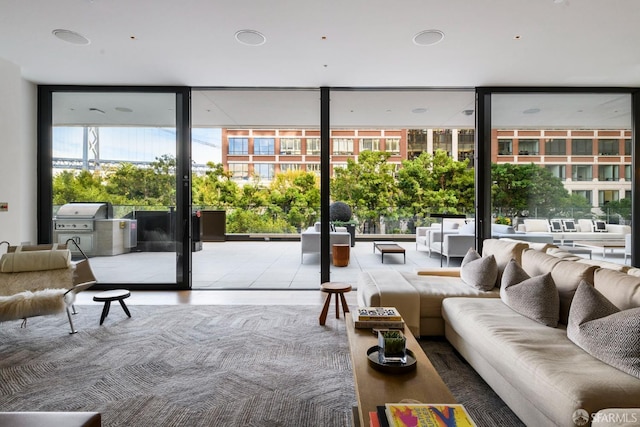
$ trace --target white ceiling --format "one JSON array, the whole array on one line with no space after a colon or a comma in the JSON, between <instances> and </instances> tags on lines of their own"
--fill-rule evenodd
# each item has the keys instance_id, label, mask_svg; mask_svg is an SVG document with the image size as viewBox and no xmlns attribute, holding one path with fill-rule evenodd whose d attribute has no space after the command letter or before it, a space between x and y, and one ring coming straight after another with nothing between
<instances>
[{"instance_id":1,"label":"white ceiling","mask_svg":"<svg viewBox=\"0 0 640 427\"><path fill-rule=\"evenodd\" d=\"M200 87L289 87L316 88L320 86L370 88L472 88L478 86L605 86L640 87L640 24L640 1L636 0L325 0L321 1L299 0L0 0L0 57L19 66L25 79L40 84L109 85L172 85ZM459 126L472 125L474 118L460 113L473 103L473 91L460 96L441 90L426 95L399 91L382 95L371 92L346 92L332 95L332 125L376 125L387 120L391 124L407 124ZM256 92L245 93L244 103L233 102L229 93L217 92L216 101L201 92L194 94L194 104L204 108L194 110L194 123L238 124L250 121L245 115L261 120L277 106L285 108L291 123L317 119L314 110L302 111L291 102L298 96L317 98L317 91L291 97L270 94L271 99L259 109L251 108L253 96L265 98ZM446 35L440 43L430 46L418 46L411 41L416 34L427 29L439 29ZM257 30L267 37L262 46L248 46L237 42L233 34L242 29ZM66 29L82 34L90 40L89 45L73 45L52 36L53 29ZM424 114L410 113L415 107L428 109ZM528 102L524 109L539 108Z\"/></svg>"}]
</instances>

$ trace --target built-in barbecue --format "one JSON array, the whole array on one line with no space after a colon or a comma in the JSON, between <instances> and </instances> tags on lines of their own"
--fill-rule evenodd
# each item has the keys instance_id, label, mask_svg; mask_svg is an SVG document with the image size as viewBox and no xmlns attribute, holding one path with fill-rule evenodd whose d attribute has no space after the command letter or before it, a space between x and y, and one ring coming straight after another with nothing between
<instances>
[{"instance_id":1,"label":"built-in barbecue","mask_svg":"<svg viewBox=\"0 0 640 427\"><path fill-rule=\"evenodd\" d=\"M53 220L53 241L59 243L64 243L69 239L73 239L87 255L116 255L128 252L137 245L136 220L122 218L113 220L113 209L111 203L68 203L60 207Z\"/></svg>"}]
</instances>

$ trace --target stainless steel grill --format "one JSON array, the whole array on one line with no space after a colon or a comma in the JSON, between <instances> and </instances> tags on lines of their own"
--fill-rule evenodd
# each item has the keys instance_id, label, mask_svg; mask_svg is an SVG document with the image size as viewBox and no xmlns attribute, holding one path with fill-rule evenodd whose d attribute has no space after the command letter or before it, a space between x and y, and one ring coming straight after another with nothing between
<instances>
[{"instance_id":1,"label":"stainless steel grill","mask_svg":"<svg viewBox=\"0 0 640 427\"><path fill-rule=\"evenodd\" d=\"M53 221L53 236L55 242L63 243L72 238L87 255L115 255L127 252L138 244L135 235L137 221L129 219L113 219L113 213L112 206L108 203L69 203L60 207Z\"/></svg>"}]
</instances>

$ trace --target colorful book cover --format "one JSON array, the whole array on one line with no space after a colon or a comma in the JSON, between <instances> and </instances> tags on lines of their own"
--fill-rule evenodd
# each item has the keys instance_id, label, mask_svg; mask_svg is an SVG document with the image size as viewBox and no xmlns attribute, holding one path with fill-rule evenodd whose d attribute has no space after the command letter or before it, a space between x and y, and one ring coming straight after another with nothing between
<instances>
[{"instance_id":1,"label":"colorful book cover","mask_svg":"<svg viewBox=\"0 0 640 427\"><path fill-rule=\"evenodd\" d=\"M391 320L395 321L402 320L401 314L397 311L395 307L359 307L357 310L357 314L358 320L362 321L371 320Z\"/></svg>"},{"instance_id":2,"label":"colorful book cover","mask_svg":"<svg viewBox=\"0 0 640 427\"><path fill-rule=\"evenodd\" d=\"M395 403L385 405L388 420L391 427L476 427L465 408L459 404L409 404Z\"/></svg>"}]
</instances>

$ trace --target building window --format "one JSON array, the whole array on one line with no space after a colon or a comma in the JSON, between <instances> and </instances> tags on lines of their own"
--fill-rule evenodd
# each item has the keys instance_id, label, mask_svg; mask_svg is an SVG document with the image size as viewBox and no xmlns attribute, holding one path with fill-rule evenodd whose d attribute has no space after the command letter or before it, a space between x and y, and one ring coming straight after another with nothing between
<instances>
[{"instance_id":1,"label":"building window","mask_svg":"<svg viewBox=\"0 0 640 427\"><path fill-rule=\"evenodd\" d=\"M632 170L631 165L625 165L624 167L625 181L631 181L632 179Z\"/></svg>"},{"instance_id":2,"label":"building window","mask_svg":"<svg viewBox=\"0 0 640 427\"><path fill-rule=\"evenodd\" d=\"M333 154L338 155L349 155L353 154L353 139L338 138L333 140Z\"/></svg>"},{"instance_id":3,"label":"building window","mask_svg":"<svg viewBox=\"0 0 640 427\"><path fill-rule=\"evenodd\" d=\"M550 171L552 175L564 181L566 180L566 165L546 165L545 167Z\"/></svg>"},{"instance_id":4,"label":"building window","mask_svg":"<svg viewBox=\"0 0 640 427\"><path fill-rule=\"evenodd\" d=\"M293 163L281 163L280 168L281 172L296 171L302 170L301 169L301 164Z\"/></svg>"},{"instance_id":5,"label":"building window","mask_svg":"<svg viewBox=\"0 0 640 427\"><path fill-rule=\"evenodd\" d=\"M591 139L573 139L571 145L572 149L571 154L574 155L593 155L593 144Z\"/></svg>"},{"instance_id":6,"label":"building window","mask_svg":"<svg viewBox=\"0 0 640 427\"><path fill-rule=\"evenodd\" d=\"M308 139L307 140L307 155L320 155L321 151L321 140L318 138L310 138Z\"/></svg>"},{"instance_id":7,"label":"building window","mask_svg":"<svg viewBox=\"0 0 640 427\"><path fill-rule=\"evenodd\" d=\"M458 131L458 160L462 161L469 158L469 164L472 165L473 163L473 159L475 146L474 137L475 131L472 129L462 129Z\"/></svg>"},{"instance_id":8,"label":"building window","mask_svg":"<svg viewBox=\"0 0 640 427\"><path fill-rule=\"evenodd\" d=\"M275 138L254 138L254 154L259 155L271 155L275 154Z\"/></svg>"},{"instance_id":9,"label":"building window","mask_svg":"<svg viewBox=\"0 0 640 427\"><path fill-rule=\"evenodd\" d=\"M608 203L612 201L618 201L619 199L619 191L617 190L599 190L598 193L599 206L602 207L606 205Z\"/></svg>"},{"instance_id":10,"label":"building window","mask_svg":"<svg viewBox=\"0 0 640 427\"><path fill-rule=\"evenodd\" d=\"M275 170L275 164L259 163L255 163L254 166L254 173L262 179L265 180L269 180L273 179Z\"/></svg>"},{"instance_id":11,"label":"building window","mask_svg":"<svg viewBox=\"0 0 640 427\"><path fill-rule=\"evenodd\" d=\"M519 148L519 155L539 155L539 139L520 139L518 144Z\"/></svg>"},{"instance_id":12,"label":"building window","mask_svg":"<svg viewBox=\"0 0 640 427\"><path fill-rule=\"evenodd\" d=\"M248 155L248 138L229 138L229 155Z\"/></svg>"},{"instance_id":13,"label":"building window","mask_svg":"<svg viewBox=\"0 0 640 427\"><path fill-rule=\"evenodd\" d=\"M598 165L598 179L601 181L615 181L619 180L619 165Z\"/></svg>"},{"instance_id":14,"label":"building window","mask_svg":"<svg viewBox=\"0 0 640 427\"><path fill-rule=\"evenodd\" d=\"M600 139L598 142L598 151L600 155L619 155L619 145L618 140L614 139Z\"/></svg>"},{"instance_id":15,"label":"building window","mask_svg":"<svg viewBox=\"0 0 640 427\"><path fill-rule=\"evenodd\" d=\"M280 139L280 155L301 155L301 140L298 138L288 138L286 139Z\"/></svg>"},{"instance_id":16,"label":"building window","mask_svg":"<svg viewBox=\"0 0 640 427\"><path fill-rule=\"evenodd\" d=\"M360 145L359 150L362 151L379 151L380 141L379 139L365 138L364 138L360 140Z\"/></svg>"},{"instance_id":17,"label":"building window","mask_svg":"<svg viewBox=\"0 0 640 427\"><path fill-rule=\"evenodd\" d=\"M591 206L593 206L592 193L592 191L590 190L575 190L571 193L574 194L579 195L584 197Z\"/></svg>"},{"instance_id":18,"label":"building window","mask_svg":"<svg viewBox=\"0 0 640 427\"><path fill-rule=\"evenodd\" d=\"M452 152L452 133L451 129L433 129L433 151L441 150L446 152L450 157Z\"/></svg>"},{"instance_id":19,"label":"building window","mask_svg":"<svg viewBox=\"0 0 640 427\"><path fill-rule=\"evenodd\" d=\"M386 140L385 144L386 148L385 148L387 152L394 153L399 153L400 151L400 139L398 138L390 138Z\"/></svg>"},{"instance_id":20,"label":"building window","mask_svg":"<svg viewBox=\"0 0 640 427\"><path fill-rule=\"evenodd\" d=\"M513 155L513 140L511 139L499 139L498 142L498 154L501 155Z\"/></svg>"},{"instance_id":21,"label":"building window","mask_svg":"<svg viewBox=\"0 0 640 427\"><path fill-rule=\"evenodd\" d=\"M628 156L632 155L632 146L631 139L626 139L624 140L625 148L625 152L624 154Z\"/></svg>"},{"instance_id":22,"label":"building window","mask_svg":"<svg viewBox=\"0 0 640 427\"><path fill-rule=\"evenodd\" d=\"M232 175L232 179L237 180L249 180L248 164L244 163L240 164L234 163L230 163L228 167L229 171Z\"/></svg>"},{"instance_id":23,"label":"building window","mask_svg":"<svg viewBox=\"0 0 640 427\"><path fill-rule=\"evenodd\" d=\"M306 167L307 172L310 172L320 176L321 165L318 163L313 163L311 164L307 164Z\"/></svg>"},{"instance_id":24,"label":"building window","mask_svg":"<svg viewBox=\"0 0 640 427\"><path fill-rule=\"evenodd\" d=\"M545 155L566 155L566 139L548 139L545 144Z\"/></svg>"},{"instance_id":25,"label":"building window","mask_svg":"<svg viewBox=\"0 0 640 427\"><path fill-rule=\"evenodd\" d=\"M572 181L590 181L593 179L592 170L593 169L591 165L572 165Z\"/></svg>"}]
</instances>

